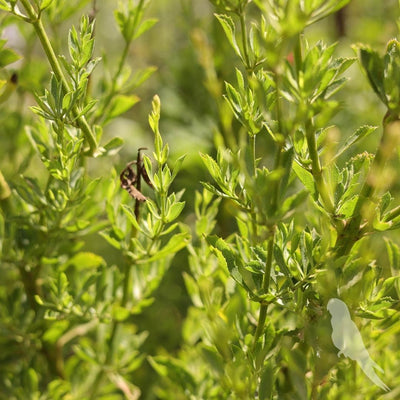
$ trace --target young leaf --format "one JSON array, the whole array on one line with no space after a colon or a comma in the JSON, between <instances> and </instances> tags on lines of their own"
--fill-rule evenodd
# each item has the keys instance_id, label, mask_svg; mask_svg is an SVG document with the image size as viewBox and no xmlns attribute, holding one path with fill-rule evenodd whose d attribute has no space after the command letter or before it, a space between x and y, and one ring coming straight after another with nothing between
<instances>
[{"instance_id":1,"label":"young leaf","mask_svg":"<svg viewBox=\"0 0 400 400\"><path fill-rule=\"evenodd\" d=\"M368 136L373 132L376 131L377 127L376 126L372 126L364 125L356 130L346 141L342 147L338 150L332 160L333 161L335 160L347 150L360 140Z\"/></svg>"},{"instance_id":2,"label":"young leaf","mask_svg":"<svg viewBox=\"0 0 400 400\"><path fill-rule=\"evenodd\" d=\"M114 99L107 117L107 121L108 121L124 113L134 106L140 100L138 96L134 95L126 96L128 95L119 95L114 98Z\"/></svg>"},{"instance_id":3,"label":"young leaf","mask_svg":"<svg viewBox=\"0 0 400 400\"><path fill-rule=\"evenodd\" d=\"M228 40L238 56L241 57L241 52L239 47L237 43L236 36L235 26L233 21L232 18L226 15L220 14L216 14L216 16L220 23L228 39Z\"/></svg>"},{"instance_id":4,"label":"young leaf","mask_svg":"<svg viewBox=\"0 0 400 400\"><path fill-rule=\"evenodd\" d=\"M317 194L315 186L314 179L311 173L298 164L298 163L294 162L293 165L293 169L297 176L312 196L314 198L316 198Z\"/></svg>"},{"instance_id":5,"label":"young leaf","mask_svg":"<svg viewBox=\"0 0 400 400\"><path fill-rule=\"evenodd\" d=\"M384 87L384 65L382 57L375 51L370 48L370 47L359 44L353 47L358 53L359 59L364 70L371 85L371 86L382 102L387 106L387 100Z\"/></svg>"}]
</instances>

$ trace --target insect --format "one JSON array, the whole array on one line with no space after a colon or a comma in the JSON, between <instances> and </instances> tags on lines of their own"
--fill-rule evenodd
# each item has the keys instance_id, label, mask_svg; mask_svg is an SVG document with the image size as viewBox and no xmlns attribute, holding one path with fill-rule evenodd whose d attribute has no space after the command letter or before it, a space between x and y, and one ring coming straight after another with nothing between
<instances>
[{"instance_id":1,"label":"insect","mask_svg":"<svg viewBox=\"0 0 400 400\"><path fill-rule=\"evenodd\" d=\"M145 148L139 148L138 151L137 160L128 163L124 170L121 172L120 177L121 187L126 190L132 197L138 201L143 202L147 199L141 192L141 177L151 187L153 187L146 171L143 164L140 151L147 149ZM132 169L132 165L136 165L136 172Z\"/></svg>"}]
</instances>

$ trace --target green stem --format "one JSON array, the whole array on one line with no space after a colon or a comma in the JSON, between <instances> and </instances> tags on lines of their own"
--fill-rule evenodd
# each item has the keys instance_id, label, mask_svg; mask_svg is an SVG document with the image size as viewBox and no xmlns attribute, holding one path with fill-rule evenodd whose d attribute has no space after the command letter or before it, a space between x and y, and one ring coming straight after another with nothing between
<instances>
[{"instance_id":1,"label":"green stem","mask_svg":"<svg viewBox=\"0 0 400 400\"><path fill-rule=\"evenodd\" d=\"M270 236L268 240L267 249L267 257L265 271L262 283L262 289L263 293L268 293L273 260L273 251L275 240L275 233L276 225L271 225L269 228L270 232ZM281 77L278 68L275 72L275 80L277 101L276 102L276 112L278 124L279 135L283 138L284 136L283 131L284 127L282 123L282 108L280 96L280 87ZM268 304L261 303L257 327L254 335L253 348L264 331L264 329L268 308ZM278 204L281 186L279 181L275 181L271 189L272 194L271 197L271 210L272 214L275 214L278 208ZM278 170L281 166L283 159L282 154L284 146L284 138L278 144L278 146L274 162L274 170Z\"/></svg>"},{"instance_id":2,"label":"green stem","mask_svg":"<svg viewBox=\"0 0 400 400\"><path fill-rule=\"evenodd\" d=\"M311 120L308 120L306 124L306 137L309 153L310 159L311 157L312 172L315 182L316 188L326 209L330 214L334 214L335 208L334 203L331 197L326 183L323 177L321 164L320 163L317 146L314 127L313 129Z\"/></svg>"},{"instance_id":3,"label":"green stem","mask_svg":"<svg viewBox=\"0 0 400 400\"><path fill-rule=\"evenodd\" d=\"M273 250L275 238L275 229L273 228L271 235L268 241L267 256L265 272L263 278L262 285L262 289L263 293L267 293L269 291L270 279L271 272L273 259ZM257 327L254 335L253 348L254 348L262 334L263 334L268 308L268 304L261 303L258 321Z\"/></svg>"},{"instance_id":4,"label":"green stem","mask_svg":"<svg viewBox=\"0 0 400 400\"><path fill-rule=\"evenodd\" d=\"M58 81L62 83L65 92L69 92L71 91L70 87L55 53L48 36L45 30L39 15L28 0L20 0L26 11L34 28L53 71ZM73 115L76 119L78 126L82 131L89 145L88 155L93 155L97 147L96 139L84 116L77 117L80 113L78 107L75 106L72 111Z\"/></svg>"},{"instance_id":5,"label":"green stem","mask_svg":"<svg viewBox=\"0 0 400 400\"><path fill-rule=\"evenodd\" d=\"M256 149L255 151L256 143L256 136L254 135L249 137L249 142L251 158L251 174L254 178L256 174Z\"/></svg>"}]
</instances>

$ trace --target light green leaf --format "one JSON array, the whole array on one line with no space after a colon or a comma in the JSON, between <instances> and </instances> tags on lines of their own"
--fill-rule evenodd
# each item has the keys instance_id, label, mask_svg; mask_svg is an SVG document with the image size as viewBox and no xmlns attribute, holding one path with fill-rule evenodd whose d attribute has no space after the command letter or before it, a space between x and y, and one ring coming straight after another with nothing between
<instances>
[{"instance_id":1,"label":"light green leaf","mask_svg":"<svg viewBox=\"0 0 400 400\"><path fill-rule=\"evenodd\" d=\"M12 50L7 48L8 49L1 49L0 52L0 68L2 68L8 65L17 61L22 57Z\"/></svg>"},{"instance_id":2,"label":"light green leaf","mask_svg":"<svg viewBox=\"0 0 400 400\"><path fill-rule=\"evenodd\" d=\"M157 253L148 258L138 261L140 263L144 263L156 261L160 259L163 259L168 256L176 253L183 248L186 247L190 240L190 235L185 232L174 235L167 243L167 244L157 251Z\"/></svg>"},{"instance_id":3,"label":"light green leaf","mask_svg":"<svg viewBox=\"0 0 400 400\"><path fill-rule=\"evenodd\" d=\"M358 200L358 196L356 195L348 199L347 199L337 212L337 213L345 218L350 218L353 214L354 210Z\"/></svg>"},{"instance_id":4,"label":"light green leaf","mask_svg":"<svg viewBox=\"0 0 400 400\"><path fill-rule=\"evenodd\" d=\"M185 204L185 202L176 202L170 207L166 216L166 221L169 222L174 221L181 213L184 208Z\"/></svg>"},{"instance_id":5,"label":"light green leaf","mask_svg":"<svg viewBox=\"0 0 400 400\"><path fill-rule=\"evenodd\" d=\"M207 154L200 153L200 155L208 171L214 180L218 183L222 182L222 177L221 170L219 166L215 160L210 156Z\"/></svg>"},{"instance_id":6,"label":"light green leaf","mask_svg":"<svg viewBox=\"0 0 400 400\"><path fill-rule=\"evenodd\" d=\"M217 14L214 16L216 16L220 23L228 39L228 40L238 56L242 58L241 53L241 51L237 43L236 37L235 26L233 21L232 18L226 15L221 14Z\"/></svg>"},{"instance_id":7,"label":"light green leaf","mask_svg":"<svg viewBox=\"0 0 400 400\"><path fill-rule=\"evenodd\" d=\"M101 232L99 233L110 245L119 250L121 249L121 243L117 240L105 232Z\"/></svg>"},{"instance_id":8,"label":"light green leaf","mask_svg":"<svg viewBox=\"0 0 400 400\"><path fill-rule=\"evenodd\" d=\"M121 204L121 207L123 211L128 218L131 223L137 231L141 231L142 230L137 221L133 211L130 207L124 204Z\"/></svg>"},{"instance_id":9,"label":"light green leaf","mask_svg":"<svg viewBox=\"0 0 400 400\"><path fill-rule=\"evenodd\" d=\"M315 186L314 179L311 173L298 164L298 163L294 162L292 166L294 171L307 190L308 190L314 199L317 197L317 194Z\"/></svg>"},{"instance_id":10,"label":"light green leaf","mask_svg":"<svg viewBox=\"0 0 400 400\"><path fill-rule=\"evenodd\" d=\"M67 267L70 266L74 265L79 270L85 269L96 268L105 263L104 259L100 256L94 253L90 252L79 252L71 258L68 261L65 266Z\"/></svg>"},{"instance_id":11,"label":"light green leaf","mask_svg":"<svg viewBox=\"0 0 400 400\"><path fill-rule=\"evenodd\" d=\"M158 19L147 19L139 26L135 33L133 37L134 40L143 34L148 30L152 28L158 21Z\"/></svg>"},{"instance_id":12,"label":"light green leaf","mask_svg":"<svg viewBox=\"0 0 400 400\"><path fill-rule=\"evenodd\" d=\"M108 142L103 146L104 152L102 155L107 156L112 156L119 152L119 151L122 147L124 143L123 139L119 137L114 137Z\"/></svg>"},{"instance_id":13,"label":"light green leaf","mask_svg":"<svg viewBox=\"0 0 400 400\"><path fill-rule=\"evenodd\" d=\"M6 11L11 11L12 9L10 4L4 0L0 0L0 9L2 9Z\"/></svg>"},{"instance_id":14,"label":"light green leaf","mask_svg":"<svg viewBox=\"0 0 400 400\"><path fill-rule=\"evenodd\" d=\"M40 4L40 10L42 11L46 9L46 8L50 6L53 1L54 0L42 0Z\"/></svg>"},{"instance_id":15,"label":"light green leaf","mask_svg":"<svg viewBox=\"0 0 400 400\"><path fill-rule=\"evenodd\" d=\"M375 126L364 125L359 128L346 140L344 144L337 152L332 160L333 161L335 160L347 150L360 140L368 136L372 133L376 131L377 127Z\"/></svg>"},{"instance_id":16,"label":"light green leaf","mask_svg":"<svg viewBox=\"0 0 400 400\"><path fill-rule=\"evenodd\" d=\"M119 95L114 98L114 99L107 117L107 121L116 117L124 113L134 106L140 100L138 96L134 95L126 96L128 95Z\"/></svg>"}]
</instances>

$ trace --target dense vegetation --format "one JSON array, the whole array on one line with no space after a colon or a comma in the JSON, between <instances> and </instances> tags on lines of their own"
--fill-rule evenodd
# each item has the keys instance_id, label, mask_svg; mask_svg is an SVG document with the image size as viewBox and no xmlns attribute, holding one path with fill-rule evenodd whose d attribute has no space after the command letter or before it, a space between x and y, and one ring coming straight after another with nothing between
<instances>
[{"instance_id":1,"label":"dense vegetation","mask_svg":"<svg viewBox=\"0 0 400 400\"><path fill-rule=\"evenodd\" d=\"M0 399L378 399L399 398L400 262L399 233L400 56L399 5L396 1L302 0L121 1L57 0L0 0L1 33L0 59ZM387 393L368 378L348 352L340 357L332 339L331 317L326 306L331 298L340 298L348 307L372 359L384 370L376 372L390 389Z\"/></svg>"}]
</instances>

